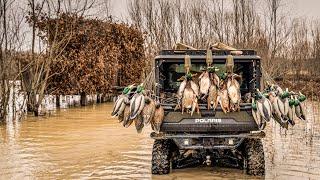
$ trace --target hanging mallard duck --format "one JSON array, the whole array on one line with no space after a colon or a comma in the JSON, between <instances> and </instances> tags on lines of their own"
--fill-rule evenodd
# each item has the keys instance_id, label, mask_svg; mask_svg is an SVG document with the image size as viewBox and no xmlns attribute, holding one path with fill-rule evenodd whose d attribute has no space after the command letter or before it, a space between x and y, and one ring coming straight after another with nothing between
<instances>
[{"instance_id":1,"label":"hanging mallard duck","mask_svg":"<svg viewBox=\"0 0 320 180\"><path fill-rule=\"evenodd\" d=\"M146 125L148 125L154 116L155 110L155 104L154 100L149 97L145 97L145 105L142 111L142 114L145 126Z\"/></svg>"},{"instance_id":2,"label":"hanging mallard duck","mask_svg":"<svg viewBox=\"0 0 320 180\"><path fill-rule=\"evenodd\" d=\"M187 83L185 88L183 92L182 103L182 107L181 111L183 115L185 109L186 111L186 112L191 114L191 117L196 109L198 113L200 113L199 111L197 95L194 90L194 88L198 88L196 87L192 88L192 82L193 82L190 75L188 76L187 77Z\"/></svg>"},{"instance_id":3,"label":"hanging mallard duck","mask_svg":"<svg viewBox=\"0 0 320 180\"><path fill-rule=\"evenodd\" d=\"M220 89L218 91L218 101L221 106L222 109L224 113L230 112L230 107L228 93L227 89L227 85L225 81L222 81L221 84Z\"/></svg>"},{"instance_id":4,"label":"hanging mallard duck","mask_svg":"<svg viewBox=\"0 0 320 180\"><path fill-rule=\"evenodd\" d=\"M215 110L218 104L218 91L220 84L220 79L216 73L219 69L216 67L214 66L210 66L206 68L209 73L209 77L211 84L209 88L209 91L207 99L207 107L208 109L213 108Z\"/></svg>"},{"instance_id":5,"label":"hanging mallard duck","mask_svg":"<svg viewBox=\"0 0 320 180\"><path fill-rule=\"evenodd\" d=\"M262 94L259 90L260 89L257 89L255 95L255 99L257 104L257 108L259 111L264 120L266 120L268 123L271 119L272 115L272 106L269 100L270 99L268 99L264 96Z\"/></svg>"},{"instance_id":6,"label":"hanging mallard duck","mask_svg":"<svg viewBox=\"0 0 320 180\"><path fill-rule=\"evenodd\" d=\"M199 80L200 94L200 98L203 99L207 98L209 91L209 89L211 85L211 81L209 76L209 72L206 70L199 76Z\"/></svg>"},{"instance_id":7,"label":"hanging mallard duck","mask_svg":"<svg viewBox=\"0 0 320 180\"><path fill-rule=\"evenodd\" d=\"M142 114L138 114L136 118L135 117L134 122L137 132L140 133L141 133L144 126L144 122L143 115Z\"/></svg>"},{"instance_id":8,"label":"hanging mallard duck","mask_svg":"<svg viewBox=\"0 0 320 180\"><path fill-rule=\"evenodd\" d=\"M294 105L295 101L293 97L293 95L291 95L289 101L289 106L288 117L288 121L293 127L295 124L294 118L295 112L295 107Z\"/></svg>"},{"instance_id":9,"label":"hanging mallard duck","mask_svg":"<svg viewBox=\"0 0 320 180\"><path fill-rule=\"evenodd\" d=\"M276 121L283 127L287 129L288 129L288 123L292 126L296 125L295 124L294 117L295 116L302 120L305 120L305 116L301 102L305 101L306 100L306 96L301 93L302 92L296 93L292 91L289 92L288 88L287 87L284 91L280 86L276 85L267 83L267 87L264 89L264 93L256 93L256 98L264 99L261 97L268 97L272 106L272 115L275 121ZM268 110L264 111L268 113ZM261 107L263 107L262 104Z\"/></svg>"},{"instance_id":10,"label":"hanging mallard duck","mask_svg":"<svg viewBox=\"0 0 320 180\"><path fill-rule=\"evenodd\" d=\"M123 116L123 126L127 128L132 124L133 120L134 119L130 119L130 105L126 105Z\"/></svg>"},{"instance_id":11,"label":"hanging mallard duck","mask_svg":"<svg viewBox=\"0 0 320 180\"><path fill-rule=\"evenodd\" d=\"M175 110L181 109L182 114L185 110L192 115L193 115L194 111L197 111L199 114L198 100L199 94L200 96L199 87L193 80L194 75L190 72L191 62L190 56L186 55L185 58L185 72L186 72L184 76L179 79L182 80L182 81L178 89L177 95L178 101Z\"/></svg>"},{"instance_id":12,"label":"hanging mallard duck","mask_svg":"<svg viewBox=\"0 0 320 180\"><path fill-rule=\"evenodd\" d=\"M207 101L207 106L208 110L212 108L213 108L214 111L217 108L218 104L218 86L214 85L216 84L211 84L211 87L210 85Z\"/></svg>"},{"instance_id":13,"label":"hanging mallard duck","mask_svg":"<svg viewBox=\"0 0 320 180\"><path fill-rule=\"evenodd\" d=\"M294 103L295 109L295 113L298 118L302 120L306 120L304 111L302 107L301 103L298 98L299 97L295 97L295 101Z\"/></svg>"},{"instance_id":14,"label":"hanging mallard duck","mask_svg":"<svg viewBox=\"0 0 320 180\"><path fill-rule=\"evenodd\" d=\"M143 84L140 84L137 88L135 95L134 95L130 101L130 119L134 119L140 114L144 107L145 103L145 98L143 94L144 89Z\"/></svg>"},{"instance_id":15,"label":"hanging mallard duck","mask_svg":"<svg viewBox=\"0 0 320 180\"><path fill-rule=\"evenodd\" d=\"M157 133L161 132L160 131L160 128L164 118L164 111L163 107L159 104L161 103L156 103L156 107L154 117L151 121L151 125L152 129L153 130Z\"/></svg>"},{"instance_id":16,"label":"hanging mallard duck","mask_svg":"<svg viewBox=\"0 0 320 180\"><path fill-rule=\"evenodd\" d=\"M268 97L272 106L272 113L274 120L280 124L280 126L287 129L288 128L288 124L287 120L284 120L284 117L282 112L284 108L284 106L282 102L276 94L275 92L271 91L270 93L269 91Z\"/></svg>"},{"instance_id":17,"label":"hanging mallard duck","mask_svg":"<svg viewBox=\"0 0 320 180\"><path fill-rule=\"evenodd\" d=\"M252 114L255 121L258 126L259 129L262 130L264 129L266 125L266 121L262 118L260 112L258 111L256 102L254 98L252 98Z\"/></svg>"},{"instance_id":18,"label":"hanging mallard duck","mask_svg":"<svg viewBox=\"0 0 320 180\"><path fill-rule=\"evenodd\" d=\"M241 79L241 77L239 75L235 74L228 74L227 81L227 86L228 96L230 100L230 109L233 111L240 111L240 104L241 98L240 85L237 79Z\"/></svg>"},{"instance_id":19,"label":"hanging mallard duck","mask_svg":"<svg viewBox=\"0 0 320 180\"><path fill-rule=\"evenodd\" d=\"M218 88L220 85L220 79L218 75L217 74L217 73L219 70L220 69L214 66L209 66L208 65L207 70L209 73L209 77L211 81L211 84L213 84L217 86Z\"/></svg>"},{"instance_id":20,"label":"hanging mallard duck","mask_svg":"<svg viewBox=\"0 0 320 180\"><path fill-rule=\"evenodd\" d=\"M114 103L113 110L111 114L113 116L121 116L124 110L126 104L130 103L129 102L128 94L129 94L131 90L134 86L135 85L131 85L129 86L124 88L124 91L123 89L122 94L118 96L116 102Z\"/></svg>"}]
</instances>

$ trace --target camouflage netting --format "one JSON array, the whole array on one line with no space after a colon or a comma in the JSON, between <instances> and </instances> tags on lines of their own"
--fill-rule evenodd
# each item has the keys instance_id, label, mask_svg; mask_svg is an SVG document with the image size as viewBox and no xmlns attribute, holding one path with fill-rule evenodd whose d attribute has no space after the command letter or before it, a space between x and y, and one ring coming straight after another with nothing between
<instances>
[{"instance_id":1,"label":"camouflage netting","mask_svg":"<svg viewBox=\"0 0 320 180\"><path fill-rule=\"evenodd\" d=\"M115 23L111 21L104 21L96 19L88 19L72 14L61 14L56 18L49 18L44 15L37 20L37 27L40 31L39 35L51 48L51 57L55 57L51 69L52 73L46 93L57 94L77 94L83 92L88 94L93 93L107 93L111 91L113 86L124 86L132 83L136 83L140 82L142 73L145 67L145 63L146 59L144 54L143 39L143 34L135 28L123 23Z\"/></svg>"}]
</instances>

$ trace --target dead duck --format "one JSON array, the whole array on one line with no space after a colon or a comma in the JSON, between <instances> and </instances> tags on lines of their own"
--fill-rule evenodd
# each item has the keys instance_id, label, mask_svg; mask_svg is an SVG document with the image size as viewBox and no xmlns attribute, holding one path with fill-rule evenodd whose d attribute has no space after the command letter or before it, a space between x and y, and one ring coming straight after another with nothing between
<instances>
[{"instance_id":1,"label":"dead duck","mask_svg":"<svg viewBox=\"0 0 320 180\"><path fill-rule=\"evenodd\" d=\"M144 89L143 84L140 84L137 88L136 93L132 98L130 101L130 119L134 119L136 118L138 114L140 114L143 109L143 108L145 104L145 98L143 93Z\"/></svg>"},{"instance_id":2,"label":"dead duck","mask_svg":"<svg viewBox=\"0 0 320 180\"><path fill-rule=\"evenodd\" d=\"M164 110L162 106L161 107L160 103L156 103L156 107L154 117L151 121L151 125L152 129L153 130L157 133L161 132L160 131L160 128L162 124L164 117Z\"/></svg>"},{"instance_id":3,"label":"dead duck","mask_svg":"<svg viewBox=\"0 0 320 180\"><path fill-rule=\"evenodd\" d=\"M268 93L268 97L272 106L272 114L275 121L278 122L281 127L288 129L288 121L283 119L283 116L280 109L282 108L283 110L283 105L281 100L279 98L275 93L275 92L272 91Z\"/></svg>"},{"instance_id":4,"label":"dead duck","mask_svg":"<svg viewBox=\"0 0 320 180\"><path fill-rule=\"evenodd\" d=\"M230 112L230 107L228 94L226 81L225 83L224 80L222 83L221 81L221 86L219 90L218 91L218 101L221 106L222 109L224 113Z\"/></svg>"},{"instance_id":5,"label":"dead duck","mask_svg":"<svg viewBox=\"0 0 320 180\"><path fill-rule=\"evenodd\" d=\"M288 121L293 127L295 124L294 118L295 112L295 107L294 105L295 101L292 95L291 96L289 100L289 106L288 117Z\"/></svg>"},{"instance_id":6,"label":"dead duck","mask_svg":"<svg viewBox=\"0 0 320 180\"><path fill-rule=\"evenodd\" d=\"M155 109L155 104L154 100L148 97L146 97L145 100L145 105L142 111L142 114L145 126L146 125L148 125L153 117L154 117Z\"/></svg>"},{"instance_id":7,"label":"dead duck","mask_svg":"<svg viewBox=\"0 0 320 180\"><path fill-rule=\"evenodd\" d=\"M199 97L200 93L199 90L199 86L192 80L187 81L190 82L191 88L196 96L197 97Z\"/></svg>"},{"instance_id":8,"label":"dead duck","mask_svg":"<svg viewBox=\"0 0 320 180\"><path fill-rule=\"evenodd\" d=\"M124 110L125 106L125 104L128 104L129 103L129 99L128 95L130 92L133 86L134 85L130 85L130 86L124 88L124 90L123 90L121 95L119 95L115 103L114 102L113 110L111 114L113 116L118 116L122 114Z\"/></svg>"},{"instance_id":9,"label":"dead duck","mask_svg":"<svg viewBox=\"0 0 320 180\"><path fill-rule=\"evenodd\" d=\"M119 95L114 105L112 114L111 114L114 118L114 116L118 116L118 119L119 123L123 121L124 119L124 111L126 107L127 104L129 104L129 99L128 95L132 89L134 85L130 85L130 86L124 88L124 89L121 95Z\"/></svg>"},{"instance_id":10,"label":"dead duck","mask_svg":"<svg viewBox=\"0 0 320 180\"><path fill-rule=\"evenodd\" d=\"M254 98L250 98L252 99L252 114L255 121L258 126L259 129L262 130L266 127L266 122L261 116L260 112L258 111L256 103Z\"/></svg>"},{"instance_id":11,"label":"dead duck","mask_svg":"<svg viewBox=\"0 0 320 180\"><path fill-rule=\"evenodd\" d=\"M123 115L123 126L127 128L132 124L133 120L134 119L130 119L130 105L126 105Z\"/></svg>"},{"instance_id":12,"label":"dead duck","mask_svg":"<svg viewBox=\"0 0 320 180\"><path fill-rule=\"evenodd\" d=\"M184 79L181 83L178 89L178 92L177 93L178 97L182 98L183 94L185 88L187 83L187 79Z\"/></svg>"},{"instance_id":13,"label":"dead duck","mask_svg":"<svg viewBox=\"0 0 320 180\"><path fill-rule=\"evenodd\" d=\"M204 71L199 77L199 81L200 93L200 97L204 99L205 98L208 96L209 89L211 85L211 81L209 77L209 73L208 71Z\"/></svg>"},{"instance_id":14,"label":"dead duck","mask_svg":"<svg viewBox=\"0 0 320 180\"><path fill-rule=\"evenodd\" d=\"M280 109L283 116L283 119L287 121L288 119L287 114L288 116L289 110L289 98L287 98L291 95L290 94L288 90L288 88L285 88L287 89L280 94L278 96L282 102L283 104L283 109L281 106L281 109Z\"/></svg>"},{"instance_id":15,"label":"dead duck","mask_svg":"<svg viewBox=\"0 0 320 180\"><path fill-rule=\"evenodd\" d=\"M196 108L197 104L197 97L191 86L191 81L188 81L185 89L183 95L182 102L182 106L181 110L183 115L185 109L187 109L187 112L192 112L192 108L194 110Z\"/></svg>"},{"instance_id":16,"label":"dead duck","mask_svg":"<svg viewBox=\"0 0 320 180\"><path fill-rule=\"evenodd\" d=\"M255 95L255 99L257 104L257 109L258 109L260 113L264 120L265 119L268 123L271 119L272 115L272 106L269 100L270 99L268 99L264 96L262 94L259 90L258 88Z\"/></svg>"},{"instance_id":17,"label":"dead duck","mask_svg":"<svg viewBox=\"0 0 320 180\"><path fill-rule=\"evenodd\" d=\"M295 113L298 118L302 120L306 120L305 114L300 101L299 101L297 97L295 97L295 101L294 103L295 109Z\"/></svg>"},{"instance_id":18,"label":"dead duck","mask_svg":"<svg viewBox=\"0 0 320 180\"><path fill-rule=\"evenodd\" d=\"M235 78L239 76L235 74L233 74L228 77L227 80L227 88L228 94L232 108L233 111L240 111L240 101L241 99L240 86L239 82Z\"/></svg>"},{"instance_id":19,"label":"dead duck","mask_svg":"<svg viewBox=\"0 0 320 180\"><path fill-rule=\"evenodd\" d=\"M288 120L287 114L285 114L285 106L283 101L281 100L280 99L275 93L275 91L274 93L273 91L268 93L269 99L272 105L272 112L273 116L284 123L286 123Z\"/></svg>"},{"instance_id":20,"label":"dead duck","mask_svg":"<svg viewBox=\"0 0 320 180\"><path fill-rule=\"evenodd\" d=\"M210 86L208 95L207 100L207 105L208 111L211 107L215 110L218 104L218 88L215 84L211 84L211 86Z\"/></svg>"}]
</instances>

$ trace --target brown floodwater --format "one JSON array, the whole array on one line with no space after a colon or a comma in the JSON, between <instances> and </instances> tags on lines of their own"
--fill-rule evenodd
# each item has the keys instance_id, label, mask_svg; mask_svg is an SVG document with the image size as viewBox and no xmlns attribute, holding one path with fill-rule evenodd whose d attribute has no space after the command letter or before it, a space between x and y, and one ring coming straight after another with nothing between
<instances>
[{"instance_id":1,"label":"brown floodwater","mask_svg":"<svg viewBox=\"0 0 320 180\"><path fill-rule=\"evenodd\" d=\"M0 125L0 179L94 179L98 178L107 179L222 179L305 179L320 179L320 132L319 103L309 103L307 107L307 122L296 120L297 124L288 130L281 129L276 123L269 123L266 132L267 136L264 140L266 163L266 177L260 177L248 176L241 170L229 168L207 167L200 167L175 170L169 175L159 176L150 174L150 163L153 140L149 137L150 127L144 129L141 134L137 134L134 127L125 128L110 116L112 104L103 104L79 108L63 109L55 111L48 117L28 117L22 121L16 122L9 122L5 125Z\"/></svg>"}]
</instances>

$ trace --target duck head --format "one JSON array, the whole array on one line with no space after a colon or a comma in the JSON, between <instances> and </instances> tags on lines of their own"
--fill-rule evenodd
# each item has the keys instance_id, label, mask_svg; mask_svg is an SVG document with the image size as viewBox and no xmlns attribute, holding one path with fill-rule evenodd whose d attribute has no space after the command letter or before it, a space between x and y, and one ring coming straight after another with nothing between
<instances>
[{"instance_id":1,"label":"duck head","mask_svg":"<svg viewBox=\"0 0 320 180\"><path fill-rule=\"evenodd\" d=\"M264 97L262 93L261 93L259 89L256 89L255 95L254 96L255 100L258 100L263 98Z\"/></svg>"}]
</instances>

